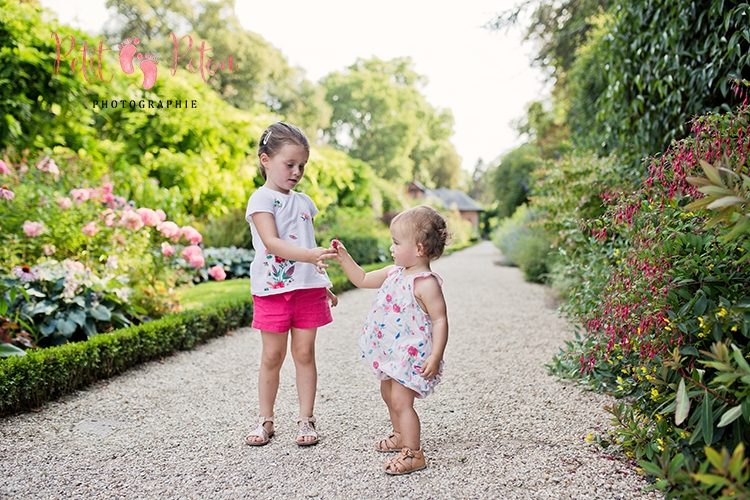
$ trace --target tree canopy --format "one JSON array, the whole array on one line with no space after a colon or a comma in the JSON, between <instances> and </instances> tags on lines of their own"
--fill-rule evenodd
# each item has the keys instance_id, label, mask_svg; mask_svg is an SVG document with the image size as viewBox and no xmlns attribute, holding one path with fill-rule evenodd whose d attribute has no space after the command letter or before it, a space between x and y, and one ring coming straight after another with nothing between
<instances>
[{"instance_id":1,"label":"tree canopy","mask_svg":"<svg viewBox=\"0 0 750 500\"><path fill-rule=\"evenodd\" d=\"M425 84L425 78L415 72L410 58L397 58L391 61L384 61L375 57L369 60L359 59L345 70L327 75L321 82L326 91L326 99L333 111L330 125L324 129L325 139L333 146L372 165L378 175L395 182L405 183L415 178L427 175L432 178L422 180L431 185L433 179L442 182L454 182L457 178L458 166L454 149L447 139L452 135L453 117L449 110L437 110L431 106L420 92L420 87ZM440 177L431 175L441 169ZM442 156L444 161L433 161Z\"/></svg>"}]
</instances>

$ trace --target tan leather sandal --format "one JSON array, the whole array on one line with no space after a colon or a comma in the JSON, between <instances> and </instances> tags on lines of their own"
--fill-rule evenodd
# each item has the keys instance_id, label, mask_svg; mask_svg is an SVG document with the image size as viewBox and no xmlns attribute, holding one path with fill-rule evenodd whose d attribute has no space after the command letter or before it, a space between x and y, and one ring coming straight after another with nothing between
<instances>
[{"instance_id":1,"label":"tan leather sandal","mask_svg":"<svg viewBox=\"0 0 750 500\"><path fill-rule=\"evenodd\" d=\"M275 429L273 429L269 432L264 425L265 422L270 422L273 424L274 420L274 416L266 417L260 416L259 418L258 427L246 436L245 443L251 446L262 446L268 443L275 433ZM252 439L254 437L262 439L259 441Z\"/></svg>"},{"instance_id":2,"label":"tan leather sandal","mask_svg":"<svg viewBox=\"0 0 750 500\"><path fill-rule=\"evenodd\" d=\"M390 475L402 475L411 473L426 468L426 463L423 451L421 448L417 450L412 450L407 447L403 447L400 454L389 461L384 466L385 472Z\"/></svg>"},{"instance_id":3,"label":"tan leather sandal","mask_svg":"<svg viewBox=\"0 0 750 500\"><path fill-rule=\"evenodd\" d=\"M393 431L393 433L389 436L376 442L375 447L376 451L383 452L388 452L401 451L401 447L399 444L399 438L395 435L400 435L401 433L397 431Z\"/></svg>"},{"instance_id":4,"label":"tan leather sandal","mask_svg":"<svg viewBox=\"0 0 750 500\"><path fill-rule=\"evenodd\" d=\"M302 423L298 430L296 438L296 443L300 446L309 446L317 444L319 440L318 435L314 426L316 420L314 416L308 417L299 417L297 422L298 424ZM315 439L309 440L303 440L307 437L312 437Z\"/></svg>"}]
</instances>

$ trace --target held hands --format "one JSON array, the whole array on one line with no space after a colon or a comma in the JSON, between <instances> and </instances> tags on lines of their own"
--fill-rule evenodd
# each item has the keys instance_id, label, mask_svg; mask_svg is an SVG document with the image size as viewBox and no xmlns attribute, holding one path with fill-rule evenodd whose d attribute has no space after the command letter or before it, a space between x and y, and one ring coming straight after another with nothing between
<instances>
[{"instance_id":1,"label":"held hands","mask_svg":"<svg viewBox=\"0 0 750 500\"><path fill-rule=\"evenodd\" d=\"M322 274L329 265L325 263L325 260L332 258L337 258L335 251L330 248L317 247L310 250L312 256L308 262L312 263L316 266L318 273Z\"/></svg>"},{"instance_id":2,"label":"held hands","mask_svg":"<svg viewBox=\"0 0 750 500\"><path fill-rule=\"evenodd\" d=\"M423 378L428 379L434 378L439 372L441 359L436 356L430 355L424 362L421 366L419 373Z\"/></svg>"}]
</instances>

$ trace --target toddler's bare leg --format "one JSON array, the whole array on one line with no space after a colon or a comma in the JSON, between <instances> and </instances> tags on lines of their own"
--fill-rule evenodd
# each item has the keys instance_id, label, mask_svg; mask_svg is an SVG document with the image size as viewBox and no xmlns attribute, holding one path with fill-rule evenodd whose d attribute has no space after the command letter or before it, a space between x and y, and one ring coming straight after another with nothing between
<instances>
[{"instance_id":1,"label":"toddler's bare leg","mask_svg":"<svg viewBox=\"0 0 750 500\"><path fill-rule=\"evenodd\" d=\"M419 418L413 406L416 393L397 382L392 381L390 395L390 407L395 415L400 428L401 435L400 446L407 447L416 450L420 449L420 436L421 430Z\"/></svg>"}]
</instances>

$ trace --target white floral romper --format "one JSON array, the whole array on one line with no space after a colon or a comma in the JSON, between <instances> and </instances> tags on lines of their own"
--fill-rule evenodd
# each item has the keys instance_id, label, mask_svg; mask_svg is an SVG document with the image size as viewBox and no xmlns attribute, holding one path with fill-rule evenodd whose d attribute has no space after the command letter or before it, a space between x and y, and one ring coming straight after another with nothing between
<instances>
[{"instance_id":1,"label":"white floral romper","mask_svg":"<svg viewBox=\"0 0 750 500\"><path fill-rule=\"evenodd\" d=\"M401 266L391 270L379 291L362 331L359 344L363 358L368 362L376 378L382 380L393 379L416 392L418 398L423 398L432 392L442 376L443 366L442 360L438 375L431 379L420 377L419 368L431 353L433 324L430 317L419 305L414 295L413 286L415 279L435 276L442 287L443 279L434 272L424 272L405 276Z\"/></svg>"}]
</instances>

